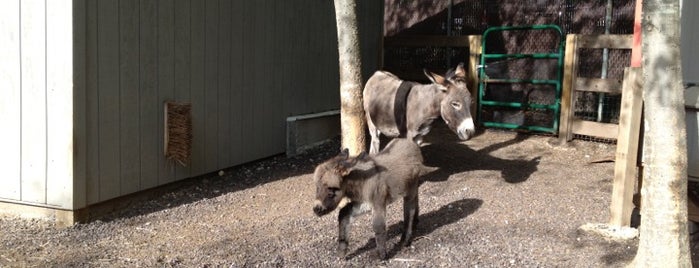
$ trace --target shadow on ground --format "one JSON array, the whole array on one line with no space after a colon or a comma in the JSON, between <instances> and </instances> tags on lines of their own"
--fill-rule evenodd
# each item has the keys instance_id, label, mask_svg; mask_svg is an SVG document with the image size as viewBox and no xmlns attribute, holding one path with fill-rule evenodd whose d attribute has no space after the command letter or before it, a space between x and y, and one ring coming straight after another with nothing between
<instances>
[{"instance_id":1,"label":"shadow on ground","mask_svg":"<svg viewBox=\"0 0 699 268\"><path fill-rule=\"evenodd\" d=\"M513 139L503 142L493 144L478 150L474 150L467 145L459 142L458 138L441 124L443 126L438 125L434 130L436 132L434 136L429 136L429 144L422 147L422 151L426 166L439 167L439 170L423 178L427 181L444 181L454 174L468 171L481 170L489 170L500 171L503 179L509 183L520 183L525 181L536 171L541 157L537 157L530 160L516 160L504 159L492 156L491 153L499 149L514 145L523 141L529 138L528 134L521 133L517 133Z\"/></svg>"},{"instance_id":2,"label":"shadow on ground","mask_svg":"<svg viewBox=\"0 0 699 268\"><path fill-rule=\"evenodd\" d=\"M419 222L413 236L413 241L420 237L425 236L444 226L457 222L469 216L479 209L482 205L483 201L479 199L468 199L468 198L449 203L434 211L419 215ZM346 258L351 259L368 251L376 247L375 241L372 237L367 243L348 255ZM388 239L402 235L402 221L391 225L387 229ZM401 249L400 244L396 244L388 254L388 258L395 256ZM352 226L355 228L372 228L369 226Z\"/></svg>"}]
</instances>

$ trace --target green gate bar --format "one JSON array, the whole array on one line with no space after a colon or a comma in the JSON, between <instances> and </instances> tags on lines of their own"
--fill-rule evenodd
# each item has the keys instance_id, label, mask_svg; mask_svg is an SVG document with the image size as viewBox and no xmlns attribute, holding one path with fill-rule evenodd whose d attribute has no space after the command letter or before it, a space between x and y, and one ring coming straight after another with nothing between
<instances>
[{"instance_id":1,"label":"green gate bar","mask_svg":"<svg viewBox=\"0 0 699 268\"><path fill-rule=\"evenodd\" d=\"M493 27L489 28L484 32L482 40L482 48L480 60L480 66L478 69L478 102L477 117L480 124L486 127L494 127L554 133L558 132L559 119L560 115L560 106L562 75L565 46L565 39L562 31L558 25L532 25L530 26L509 26ZM487 46L486 41L489 34L498 31L520 31L522 30L555 30L559 35L558 53L552 53L512 54L486 54ZM556 78L552 80L542 79L536 79L488 78L485 73L486 59L523 59L521 58L542 59L557 59L557 66ZM555 99L554 104L548 105L517 102L488 101L483 99L485 92L488 83L512 84L517 83L540 84L550 84L555 86ZM529 108L551 110L553 111L553 126L548 127L538 126L529 126L507 123L484 121L482 119L482 110L483 106L490 106L514 108L525 110Z\"/></svg>"}]
</instances>

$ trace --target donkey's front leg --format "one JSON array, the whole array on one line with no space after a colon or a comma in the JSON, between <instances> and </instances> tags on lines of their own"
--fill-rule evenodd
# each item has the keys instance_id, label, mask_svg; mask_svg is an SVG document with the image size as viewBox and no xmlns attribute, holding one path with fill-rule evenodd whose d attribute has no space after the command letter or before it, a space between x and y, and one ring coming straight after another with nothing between
<instances>
[{"instance_id":1,"label":"donkey's front leg","mask_svg":"<svg viewBox=\"0 0 699 268\"><path fill-rule=\"evenodd\" d=\"M340 257L344 258L346 256L348 247L348 231L351 219L353 212L353 207L357 204L354 202L350 202L343 207L339 212L338 220L339 224L338 245L338 249Z\"/></svg>"},{"instance_id":2,"label":"donkey's front leg","mask_svg":"<svg viewBox=\"0 0 699 268\"><path fill-rule=\"evenodd\" d=\"M385 219L386 208L385 205L376 205L375 203L373 213L373 229L375 233L376 249L377 254L379 258L383 260L387 258L386 243L387 239Z\"/></svg>"},{"instance_id":3,"label":"donkey's front leg","mask_svg":"<svg viewBox=\"0 0 699 268\"><path fill-rule=\"evenodd\" d=\"M419 211L418 204L419 202L417 193L405 196L403 201L404 211L404 217L403 221L404 225L404 228L400 243L402 247L406 247L410 246L412 240L413 232L416 228L418 215Z\"/></svg>"}]
</instances>

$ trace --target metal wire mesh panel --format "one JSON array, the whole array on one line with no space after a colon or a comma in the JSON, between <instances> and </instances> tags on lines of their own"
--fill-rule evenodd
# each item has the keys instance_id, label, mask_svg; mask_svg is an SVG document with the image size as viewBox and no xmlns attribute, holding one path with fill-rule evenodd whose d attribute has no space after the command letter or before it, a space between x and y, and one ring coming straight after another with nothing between
<instances>
[{"instance_id":1,"label":"metal wire mesh panel","mask_svg":"<svg viewBox=\"0 0 699 268\"><path fill-rule=\"evenodd\" d=\"M604 0L587 1L571 0L467 0L441 1L415 0L385 0L387 28L400 30L387 30L386 36L416 35L421 36L449 35L453 36L466 35L482 35L486 28L497 26L510 26L548 24L558 25L565 34L631 34L633 30L635 0L611 0L611 9L607 7L608 1ZM385 69L403 71L429 69L438 71L447 69L460 62L468 61L468 48L450 48L426 45L420 48L412 47L386 47L384 53ZM501 53L505 54L528 53L545 49L556 50L554 36L544 32L538 33L521 33L511 32L486 41L489 43L486 53ZM493 77L508 77L541 79L550 75L555 69L552 63L527 59L493 60L487 62L486 75ZM617 122L621 97L612 95L599 96L596 92L573 95L577 100L574 115L588 120L598 120L599 116L603 122ZM603 55L601 50L581 51L581 61L579 71L581 77L601 78ZM606 76L612 78L623 78L623 69L630 63L630 51L610 50L607 61ZM506 98L517 99L527 90L520 85L512 85ZM607 10L611 10L610 21L606 20ZM594 139L586 137L575 138Z\"/></svg>"}]
</instances>

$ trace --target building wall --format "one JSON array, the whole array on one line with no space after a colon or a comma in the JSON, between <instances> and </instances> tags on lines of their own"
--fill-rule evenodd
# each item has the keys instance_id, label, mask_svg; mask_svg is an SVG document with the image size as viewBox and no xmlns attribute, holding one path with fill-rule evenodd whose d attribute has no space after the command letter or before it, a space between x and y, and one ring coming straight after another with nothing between
<instances>
[{"instance_id":1,"label":"building wall","mask_svg":"<svg viewBox=\"0 0 699 268\"><path fill-rule=\"evenodd\" d=\"M18 0L0 2L0 104L0 149L0 168L4 171L0 186L0 200L68 209L77 209L113 198L285 152L285 117L339 109L337 38L332 1L159 0L155 1L123 0L62 0L40 1ZM193 139L191 163L184 167L168 162L163 155L163 106L165 101L188 102L192 104ZM360 31L364 53L365 73L373 72L378 67L382 26L382 3L375 1L360 1L360 18L362 27Z\"/></svg>"},{"instance_id":2,"label":"building wall","mask_svg":"<svg viewBox=\"0 0 699 268\"><path fill-rule=\"evenodd\" d=\"M65 36L72 36L72 8L71 0L44 1L14 0L0 2L0 78L0 171L0 200L54 207L72 207L73 159L72 127L72 46L71 39Z\"/></svg>"}]
</instances>

